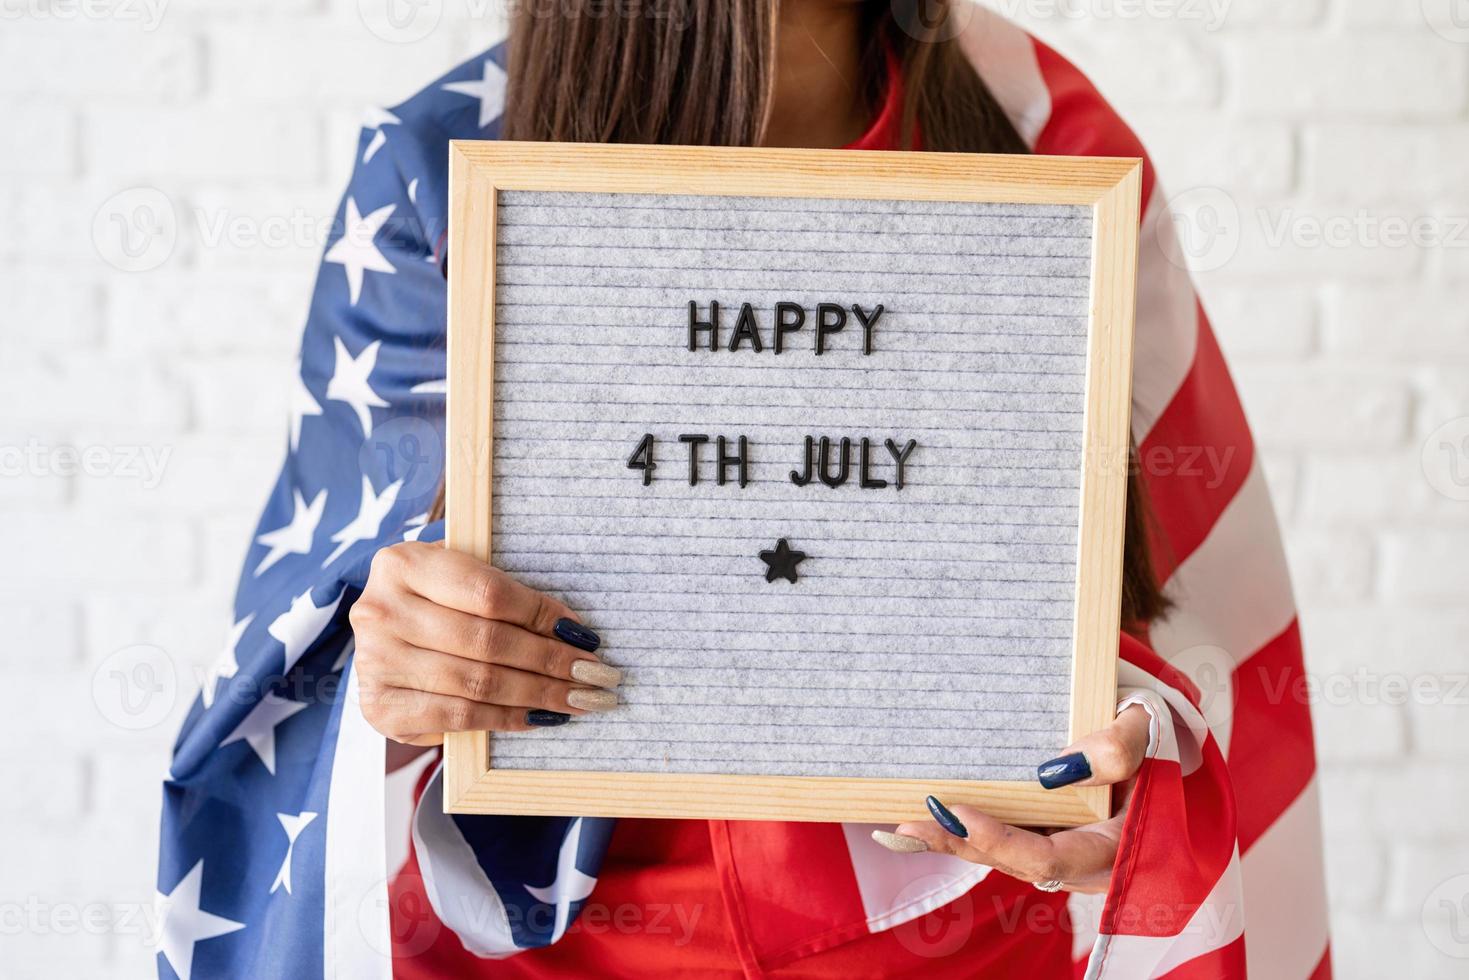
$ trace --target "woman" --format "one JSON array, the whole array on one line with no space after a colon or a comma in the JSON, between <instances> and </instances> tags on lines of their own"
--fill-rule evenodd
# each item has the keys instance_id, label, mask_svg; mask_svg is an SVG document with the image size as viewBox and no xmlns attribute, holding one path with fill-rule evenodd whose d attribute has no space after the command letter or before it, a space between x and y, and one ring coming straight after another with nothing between
<instances>
[{"instance_id":1,"label":"woman","mask_svg":"<svg viewBox=\"0 0 1469 980\"><path fill-rule=\"evenodd\" d=\"M449 138L489 138L1143 156L1141 148L1074 68L980 8L841 0L693 0L678 6L568 2L518 8L509 41L386 114L363 137L341 235L328 250L307 330L288 461L241 581L232 647L185 727L168 785L160 891L189 898L191 915L165 922L163 961L181 976L209 961L218 972L384 970L338 924L380 889L381 823L383 750L360 720L388 739L386 766L392 771L438 743L444 730L525 731L614 706L619 674L597 656L599 637L560 602L437 544L434 493L442 442L445 164ZM1193 557L1228 510L1263 495L1229 380L1185 279L1144 240L1134 416L1144 472L1131 478L1125 566L1123 699L1115 724L1037 764L1041 785L1116 785L1117 816L1097 826L1047 835L1005 826L974 809L927 799L934 820L879 829L797 824L443 817L435 777L422 785L411 856L391 882L392 969L398 976L1064 976L1088 941L1068 914L1068 893L1108 895L1089 962L1094 975L1157 976L1177 967L1220 976L1245 974L1234 794L1254 839L1303 793L1300 772L1309 780L1309 719L1265 701L1240 703L1233 718L1236 756L1243 726L1291 761L1232 784L1189 682L1144 646L1166 605L1157 581ZM1264 576L1269 597L1251 596L1260 629L1236 629L1230 605L1185 594L1151 639L1161 649L1188 651L1223 636L1236 663L1269 643L1273 663L1300 669L1266 498L1261 519L1226 530L1267 544L1210 586L1228 593ZM1324 931L1268 946L1286 976L1328 971ZM1189 446L1218 448L1229 463L1207 481L1157 455ZM211 840L232 833L227 870L206 868ZM341 675L362 706L321 689ZM1143 505L1150 489L1158 519L1151 545Z\"/></svg>"}]
</instances>

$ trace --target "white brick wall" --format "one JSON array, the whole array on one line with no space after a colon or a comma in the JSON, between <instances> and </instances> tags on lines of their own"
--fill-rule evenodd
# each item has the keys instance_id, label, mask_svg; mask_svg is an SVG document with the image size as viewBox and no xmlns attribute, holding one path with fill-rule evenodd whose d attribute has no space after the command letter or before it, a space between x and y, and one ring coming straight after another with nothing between
<instances>
[{"instance_id":1,"label":"white brick wall","mask_svg":"<svg viewBox=\"0 0 1469 980\"><path fill-rule=\"evenodd\" d=\"M0 780L26 795L0 794L0 957L6 976L151 976L139 912L151 902L157 795L150 786L199 671L214 658L245 537L280 456L288 375L319 245L309 239L263 244L244 234L330 214L349 167L356 116L366 104L396 101L496 36L499 5L483 0L430 0L443 22L412 44L383 41L358 13L382 6L362 0L114 0L67 19L75 3L0 3L0 448L25 452L24 475L0 475L0 616L7 625L0 713L9 727ZM1442 883L1469 871L1469 692L1455 689L1469 643L1469 502L1469 426L1442 428L1469 413L1469 186L1469 32L1454 21L1452 0L1217 0L1213 3L1007 0L1002 4L1079 62L1141 131L1172 194L1216 187L1237 212L1231 249L1199 281L1241 385L1288 530L1311 671L1323 678L1367 678L1317 705L1338 977L1459 976L1468 968L1441 912ZM100 259L91 222L108 197L138 186L162 190L181 216L177 246L153 272L122 274ZM153 644L174 668L179 702L161 723L140 733L119 728L93 706L93 678L118 666L114 653ZM117 467L130 446L169 454L156 487ZM67 446L91 447L106 475L56 473ZM1380 683L1390 675L1438 683L1438 692L1395 699Z\"/></svg>"}]
</instances>

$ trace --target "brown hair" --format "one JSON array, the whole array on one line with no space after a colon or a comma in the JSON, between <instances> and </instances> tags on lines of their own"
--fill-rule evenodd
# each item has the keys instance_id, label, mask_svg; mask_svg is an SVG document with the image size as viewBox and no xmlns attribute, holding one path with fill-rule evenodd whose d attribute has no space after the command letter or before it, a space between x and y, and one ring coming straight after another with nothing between
<instances>
[{"instance_id":1,"label":"brown hair","mask_svg":"<svg viewBox=\"0 0 1469 980\"><path fill-rule=\"evenodd\" d=\"M744 146L759 144L773 80L778 0L526 0L515 7L511 23L506 101L501 136L518 140ZM890 51L904 73L903 144L911 146L919 133L924 149L953 152L1025 153L1025 144L952 38L948 4L925 0L860 0L865 45L861 55L868 103L875 108L882 98Z\"/></svg>"},{"instance_id":2,"label":"brown hair","mask_svg":"<svg viewBox=\"0 0 1469 980\"><path fill-rule=\"evenodd\" d=\"M759 144L772 84L778 0L522 0L512 14L503 138L520 140L741 146ZM903 73L902 144L939 152L1027 153L1028 148L953 38L950 6L940 0L861 0L865 22L862 76L871 88L863 94L875 111L881 100L890 56ZM1149 538L1150 511L1133 449L1128 478L1122 597L1123 625L1138 631L1169 607L1154 574ZM443 516L442 488L433 515Z\"/></svg>"}]
</instances>

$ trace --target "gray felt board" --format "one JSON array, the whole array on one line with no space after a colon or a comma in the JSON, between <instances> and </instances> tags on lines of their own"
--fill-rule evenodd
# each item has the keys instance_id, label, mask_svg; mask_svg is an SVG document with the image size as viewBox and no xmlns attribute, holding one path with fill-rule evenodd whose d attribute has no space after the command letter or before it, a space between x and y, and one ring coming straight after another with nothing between
<instances>
[{"instance_id":1,"label":"gray felt board","mask_svg":"<svg viewBox=\"0 0 1469 980\"><path fill-rule=\"evenodd\" d=\"M494 737L492 766L520 769L1023 780L1067 741L1092 225L1088 207L927 202L502 191L498 196L492 562L530 585L564 599L603 637L603 657L626 672L620 708L551 730ZM808 437L828 437L854 440L850 477L842 486L793 484ZM867 356L855 316L814 355L815 307L823 302L883 309ZM715 437L747 437L748 485L716 484ZM782 538L806 554L796 581L767 581L761 553ZM705 320L712 300L721 304L720 350L688 350L690 300ZM765 349L726 350L742 304L751 303ZM801 303L809 319L772 353L776 302ZM872 477L890 481L884 490L858 486L856 441L872 439ZM652 483L627 465L644 434L655 435ZM680 434L707 434L698 486L688 485L689 451ZM916 441L898 491L885 440Z\"/></svg>"}]
</instances>

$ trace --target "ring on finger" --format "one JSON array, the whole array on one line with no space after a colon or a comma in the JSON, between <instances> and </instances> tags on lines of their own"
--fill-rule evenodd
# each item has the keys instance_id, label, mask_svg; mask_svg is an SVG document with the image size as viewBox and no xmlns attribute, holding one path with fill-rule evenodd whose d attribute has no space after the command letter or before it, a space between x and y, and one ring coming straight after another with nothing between
<instances>
[{"instance_id":1,"label":"ring on finger","mask_svg":"<svg viewBox=\"0 0 1469 980\"><path fill-rule=\"evenodd\" d=\"M1051 880L1047 881L1033 883L1034 887L1042 892L1053 893L1058 891L1063 887L1063 883L1058 880Z\"/></svg>"}]
</instances>

